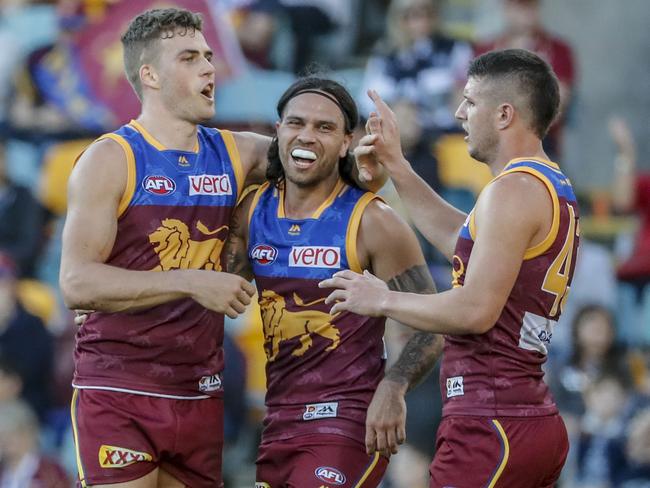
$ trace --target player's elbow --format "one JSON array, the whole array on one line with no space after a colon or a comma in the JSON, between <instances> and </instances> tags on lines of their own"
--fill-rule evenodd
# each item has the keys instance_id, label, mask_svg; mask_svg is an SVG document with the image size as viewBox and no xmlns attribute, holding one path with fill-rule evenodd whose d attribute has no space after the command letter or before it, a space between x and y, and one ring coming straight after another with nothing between
<instances>
[{"instance_id":1,"label":"player's elbow","mask_svg":"<svg viewBox=\"0 0 650 488\"><path fill-rule=\"evenodd\" d=\"M63 300L66 307L71 310L78 309L88 310L93 309L90 296L88 284L83 279L84 275L79 270L62 267L59 278L59 284Z\"/></svg>"}]
</instances>

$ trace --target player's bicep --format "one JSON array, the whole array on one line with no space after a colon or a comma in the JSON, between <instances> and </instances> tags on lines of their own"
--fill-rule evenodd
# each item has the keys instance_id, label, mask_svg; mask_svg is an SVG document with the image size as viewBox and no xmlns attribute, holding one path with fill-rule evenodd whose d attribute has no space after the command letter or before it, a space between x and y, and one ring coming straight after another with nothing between
<instances>
[{"instance_id":1,"label":"player's bicep","mask_svg":"<svg viewBox=\"0 0 650 488\"><path fill-rule=\"evenodd\" d=\"M126 186L126 161L122 148L112 141L100 141L89 148L77 163L71 174L68 184L68 209L63 233L62 254L62 272L71 263L96 262L103 262L108 258L113 246L117 229L117 217L118 207Z\"/></svg>"},{"instance_id":2,"label":"player's bicep","mask_svg":"<svg viewBox=\"0 0 650 488\"><path fill-rule=\"evenodd\" d=\"M419 293L434 293L436 289L425 261L421 248L413 230L396 212L383 203L376 201L369 205L361 221L359 236L360 253L365 256L373 274L386 282L392 290Z\"/></svg>"},{"instance_id":3,"label":"player's bicep","mask_svg":"<svg viewBox=\"0 0 650 488\"><path fill-rule=\"evenodd\" d=\"M481 198L475 209L476 233L470 259L468 263L463 289L474 298L473 302L485 312L488 322L496 321L505 305L518 276L526 251L539 226L538 212L539 208L525 188L518 187L512 182L496 181Z\"/></svg>"},{"instance_id":4,"label":"player's bicep","mask_svg":"<svg viewBox=\"0 0 650 488\"><path fill-rule=\"evenodd\" d=\"M234 132L233 134L239 153L245 177L245 186L263 183L266 179L266 171L268 164L267 154L271 141L270 137L250 132Z\"/></svg>"},{"instance_id":5,"label":"player's bicep","mask_svg":"<svg viewBox=\"0 0 650 488\"><path fill-rule=\"evenodd\" d=\"M248 218L251 206L256 192L251 190L240 202L236 208L231 218L229 235L225 245L225 252L226 270L231 273L237 274L246 279L251 280L253 276L252 269L248 256Z\"/></svg>"}]
</instances>

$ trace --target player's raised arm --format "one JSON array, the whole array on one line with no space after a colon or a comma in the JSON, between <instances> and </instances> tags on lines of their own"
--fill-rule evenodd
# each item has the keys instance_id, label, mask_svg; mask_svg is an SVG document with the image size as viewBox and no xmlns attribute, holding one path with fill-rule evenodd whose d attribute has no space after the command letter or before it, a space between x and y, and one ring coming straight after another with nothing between
<instances>
[{"instance_id":1,"label":"player's raised arm","mask_svg":"<svg viewBox=\"0 0 650 488\"><path fill-rule=\"evenodd\" d=\"M408 341L397 360L379 384L368 409L366 424L366 449L370 455L374 450L397 453L397 445L404 442L405 434L406 406L403 398L407 391L416 385L432 370L442 351L443 340L441 336L427 332L418 331ZM416 238L409 225L389 207L377 201L369 205L362 218L359 236L359 253L367 253L367 259L373 272L384 281L390 290L423 294L435 293L436 289Z\"/></svg>"},{"instance_id":2,"label":"player's raised arm","mask_svg":"<svg viewBox=\"0 0 650 488\"><path fill-rule=\"evenodd\" d=\"M401 147L399 130L394 113L375 91L370 90L369 95L377 107L377 113L370 116L368 123L369 135L364 136L355 150L355 155L358 165L366 165L375 160L385 167L414 223L427 240L428 240L451 261L458 232L466 217L464 213L452 206L439 196L412 168L409 162L404 158Z\"/></svg>"},{"instance_id":3,"label":"player's raised arm","mask_svg":"<svg viewBox=\"0 0 650 488\"><path fill-rule=\"evenodd\" d=\"M526 249L541 235L550 228L551 200L543 184L531 175L507 175L495 181L486 188L477 202L475 220L477 229L472 254L472 260L462 286L434 295L422 295L392 291L379 279L368 273L360 275L348 270L337 273L332 279L323 281L320 286L338 288L325 301L333 304L332 313L344 310L371 316L386 316L417 329L444 334L482 334L492 328L501 313L517 277ZM465 270L455 270L455 273L465 273Z\"/></svg>"},{"instance_id":4,"label":"player's raised arm","mask_svg":"<svg viewBox=\"0 0 650 488\"><path fill-rule=\"evenodd\" d=\"M195 270L178 270L161 272L129 270L105 264L112 250L117 233L118 212L127 181L127 166L122 148L112 140L101 140L90 146L77 163L70 177L68 188L68 212L63 234L62 256L60 276L60 285L66 305L73 309L86 309L107 312L119 312L140 310L181 298L191 297L207 308L233 316L244 311L254 291L252 285L241 278L230 274Z\"/></svg>"}]
</instances>

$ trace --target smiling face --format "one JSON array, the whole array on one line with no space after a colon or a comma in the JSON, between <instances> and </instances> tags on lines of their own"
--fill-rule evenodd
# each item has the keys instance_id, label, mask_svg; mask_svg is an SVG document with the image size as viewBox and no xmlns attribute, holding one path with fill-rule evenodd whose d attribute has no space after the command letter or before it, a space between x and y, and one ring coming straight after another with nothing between
<instances>
[{"instance_id":1,"label":"smiling face","mask_svg":"<svg viewBox=\"0 0 650 488\"><path fill-rule=\"evenodd\" d=\"M497 113L497 108L490 94L490 88L489 83L470 76L467 82L463 94L463 100L457 110L455 116L461 123L467 134L465 138L470 156L479 161L489 164L496 156L499 142L498 131L496 127Z\"/></svg>"},{"instance_id":2,"label":"smiling face","mask_svg":"<svg viewBox=\"0 0 650 488\"><path fill-rule=\"evenodd\" d=\"M345 133L345 121L342 111L335 103L324 96L312 93L303 93L289 100L282 115L282 119L276 124L279 154L287 181L301 187L316 186L325 182L329 183L338 178L338 159L346 156L353 135Z\"/></svg>"},{"instance_id":3,"label":"smiling face","mask_svg":"<svg viewBox=\"0 0 650 488\"><path fill-rule=\"evenodd\" d=\"M143 83L157 92L166 108L181 119L194 123L201 123L213 117L215 112L214 101L215 71L212 61L212 53L202 33L198 30L184 29L177 29L173 36L160 39L152 49L158 50L154 59L150 64L151 74L156 76L152 80L144 79ZM145 64L142 69L147 69Z\"/></svg>"}]
</instances>

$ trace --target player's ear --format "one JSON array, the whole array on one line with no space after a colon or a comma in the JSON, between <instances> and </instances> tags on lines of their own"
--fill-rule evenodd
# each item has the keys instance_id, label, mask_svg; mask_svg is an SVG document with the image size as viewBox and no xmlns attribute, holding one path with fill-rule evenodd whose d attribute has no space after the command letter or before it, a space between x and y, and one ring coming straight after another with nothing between
<instances>
[{"instance_id":1,"label":"player's ear","mask_svg":"<svg viewBox=\"0 0 650 488\"><path fill-rule=\"evenodd\" d=\"M507 128L513 123L515 113L514 106L508 103L503 103L497 107L497 111L496 115L497 119L497 129L502 130Z\"/></svg>"},{"instance_id":2,"label":"player's ear","mask_svg":"<svg viewBox=\"0 0 650 488\"><path fill-rule=\"evenodd\" d=\"M160 78L154 67L150 64L143 64L140 68L139 73L141 84L150 88L156 89L160 89Z\"/></svg>"},{"instance_id":3,"label":"player's ear","mask_svg":"<svg viewBox=\"0 0 650 488\"><path fill-rule=\"evenodd\" d=\"M345 134L344 137L344 141L341 147L341 149L339 153L339 158L345 158L348 153L353 138L353 134Z\"/></svg>"}]
</instances>

